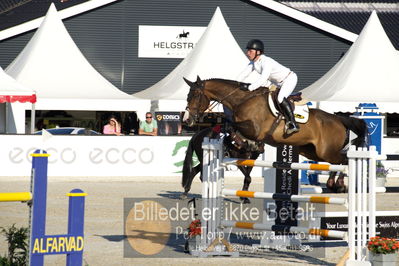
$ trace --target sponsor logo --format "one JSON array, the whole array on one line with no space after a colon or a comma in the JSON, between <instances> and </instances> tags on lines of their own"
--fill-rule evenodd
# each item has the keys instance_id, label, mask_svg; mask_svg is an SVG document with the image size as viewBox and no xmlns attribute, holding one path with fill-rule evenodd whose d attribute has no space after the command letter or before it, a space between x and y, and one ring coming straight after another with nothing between
<instances>
[{"instance_id":1,"label":"sponsor logo","mask_svg":"<svg viewBox=\"0 0 399 266\"><path fill-rule=\"evenodd\" d=\"M176 157L180 150L182 149L186 150L188 146L189 140L184 140L177 142L174 149L173 148L172 157ZM178 168L176 172L173 173L181 173L184 162L184 157L183 160L180 160L174 163L174 165ZM199 162L198 158L194 152L193 155L193 159L192 157L193 163L193 167L199 164Z\"/></svg>"},{"instance_id":2,"label":"sponsor logo","mask_svg":"<svg viewBox=\"0 0 399 266\"><path fill-rule=\"evenodd\" d=\"M141 163L148 164L154 161L154 151L149 148L136 149L134 148L110 148L106 149L96 148L91 149L86 155L78 152L71 148L63 148L59 149L50 147L45 150L51 155L48 160L50 164L62 162L60 163L71 164L78 160L80 160L85 157L93 164L100 164L104 163L109 164L117 164L121 163L128 164ZM8 157L11 163L18 164L28 161L29 163L33 160L30 155L38 148L33 148L25 149L21 147L16 147L9 151Z\"/></svg>"},{"instance_id":3,"label":"sponsor logo","mask_svg":"<svg viewBox=\"0 0 399 266\"><path fill-rule=\"evenodd\" d=\"M157 114L156 117L157 120L160 121L180 121L180 115L176 114Z\"/></svg>"}]
</instances>

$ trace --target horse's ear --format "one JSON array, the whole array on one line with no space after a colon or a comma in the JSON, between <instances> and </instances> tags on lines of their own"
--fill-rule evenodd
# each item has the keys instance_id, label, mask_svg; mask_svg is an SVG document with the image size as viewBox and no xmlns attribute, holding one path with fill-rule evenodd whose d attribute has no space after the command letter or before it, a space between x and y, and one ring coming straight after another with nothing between
<instances>
[{"instance_id":1,"label":"horse's ear","mask_svg":"<svg viewBox=\"0 0 399 266\"><path fill-rule=\"evenodd\" d=\"M191 87L189 88L193 87L193 85L194 83L190 81L183 77L184 81Z\"/></svg>"},{"instance_id":2,"label":"horse's ear","mask_svg":"<svg viewBox=\"0 0 399 266\"><path fill-rule=\"evenodd\" d=\"M202 81L200 77L197 75L197 79L195 83L196 83L196 84L199 88L203 88L204 86L204 81Z\"/></svg>"}]
</instances>

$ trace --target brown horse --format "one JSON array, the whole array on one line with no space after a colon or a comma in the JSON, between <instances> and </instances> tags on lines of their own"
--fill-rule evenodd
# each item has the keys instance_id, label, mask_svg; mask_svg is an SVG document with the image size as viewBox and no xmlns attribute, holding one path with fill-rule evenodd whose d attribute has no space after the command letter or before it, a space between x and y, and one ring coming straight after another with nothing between
<instances>
[{"instance_id":1,"label":"brown horse","mask_svg":"<svg viewBox=\"0 0 399 266\"><path fill-rule=\"evenodd\" d=\"M196 81L192 82L184 78L185 81L190 87L187 100L188 104L187 106L188 118L185 114L185 121L190 127L206 111L211 101L218 101L233 111L233 116L234 120L233 127L241 133L245 138L256 141L260 141L273 146L280 144L285 144L298 146L300 154L311 160L338 164L347 163L347 158L343 149L349 141L349 130L353 131L358 137L352 141L351 145L361 146L365 145L367 138L367 125L363 120L351 117L346 117L334 115L318 109L310 109L309 118L308 122L300 125L300 131L290 135L285 134L283 120L276 124L276 118L271 112L269 108L268 97L269 92L266 87L264 90L249 91L241 90L241 83L236 81L217 79L201 80L198 76ZM343 182L343 178L334 184L334 180L327 180L327 187L334 190L342 190Z\"/></svg>"}]
</instances>

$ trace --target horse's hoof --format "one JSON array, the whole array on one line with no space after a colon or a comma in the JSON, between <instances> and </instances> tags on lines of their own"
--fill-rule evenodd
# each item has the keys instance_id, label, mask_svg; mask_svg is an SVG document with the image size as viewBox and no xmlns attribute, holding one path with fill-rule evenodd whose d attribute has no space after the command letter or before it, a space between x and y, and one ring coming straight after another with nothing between
<instances>
[{"instance_id":1,"label":"horse's hoof","mask_svg":"<svg viewBox=\"0 0 399 266\"><path fill-rule=\"evenodd\" d=\"M247 198L239 198L241 199L243 204L249 204L252 202Z\"/></svg>"},{"instance_id":2,"label":"horse's hoof","mask_svg":"<svg viewBox=\"0 0 399 266\"><path fill-rule=\"evenodd\" d=\"M335 188L330 187L326 187L327 194L328 193L336 193L336 192Z\"/></svg>"},{"instance_id":3,"label":"horse's hoof","mask_svg":"<svg viewBox=\"0 0 399 266\"><path fill-rule=\"evenodd\" d=\"M184 193L180 195L180 199L182 200L187 199L187 193Z\"/></svg>"},{"instance_id":4,"label":"horse's hoof","mask_svg":"<svg viewBox=\"0 0 399 266\"><path fill-rule=\"evenodd\" d=\"M346 193L347 192L347 188L344 184L344 186L336 187L335 189L336 193Z\"/></svg>"}]
</instances>

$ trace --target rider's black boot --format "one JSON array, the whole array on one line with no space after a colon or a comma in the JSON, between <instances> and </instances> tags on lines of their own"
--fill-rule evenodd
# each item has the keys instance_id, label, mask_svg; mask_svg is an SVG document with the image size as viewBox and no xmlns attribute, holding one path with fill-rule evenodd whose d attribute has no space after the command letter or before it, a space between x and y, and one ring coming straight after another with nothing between
<instances>
[{"instance_id":1,"label":"rider's black boot","mask_svg":"<svg viewBox=\"0 0 399 266\"><path fill-rule=\"evenodd\" d=\"M291 134L299 131L299 127L296 122L294 116L292 108L289 102L285 97L282 102L280 104L281 109L285 117L286 121L285 126L285 130L286 134L290 135Z\"/></svg>"}]
</instances>

